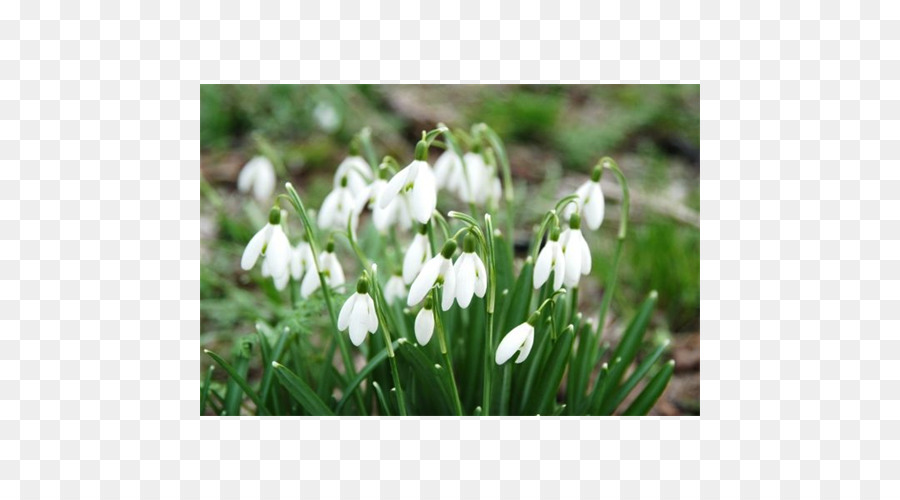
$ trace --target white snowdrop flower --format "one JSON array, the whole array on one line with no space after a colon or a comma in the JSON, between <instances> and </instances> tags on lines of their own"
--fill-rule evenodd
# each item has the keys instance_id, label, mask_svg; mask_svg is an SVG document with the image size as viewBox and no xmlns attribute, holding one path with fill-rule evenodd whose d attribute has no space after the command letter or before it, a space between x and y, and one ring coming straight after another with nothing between
<instances>
[{"instance_id":1,"label":"white snowdrop flower","mask_svg":"<svg viewBox=\"0 0 900 500\"><path fill-rule=\"evenodd\" d=\"M407 305L412 306L421 302L436 283L443 281L443 291L441 305L444 311L449 310L455 297L455 275L451 258L456 249L457 245L455 241L451 239L445 243L441 253L427 261L410 287Z\"/></svg>"},{"instance_id":2,"label":"white snowdrop flower","mask_svg":"<svg viewBox=\"0 0 900 500\"><path fill-rule=\"evenodd\" d=\"M383 208L380 204L380 200L384 194L388 183L386 180L380 178L375 180L369 188L369 206L372 211L372 220L374 225L380 232L384 232L390 227L395 225L404 230L410 229L412 225L412 217L410 213L408 194L402 192ZM385 168L379 172L388 172Z\"/></svg>"},{"instance_id":3,"label":"white snowdrop flower","mask_svg":"<svg viewBox=\"0 0 900 500\"><path fill-rule=\"evenodd\" d=\"M269 222L253 236L246 246L241 259L241 267L245 270L252 269L260 255L264 255L263 269L264 275L272 276L277 285L282 282L286 283L286 277L289 272L289 263L291 251L291 246L280 224L281 218L281 211L274 206L269 215ZM284 289L282 285L279 289Z\"/></svg>"},{"instance_id":4,"label":"white snowdrop flower","mask_svg":"<svg viewBox=\"0 0 900 500\"><path fill-rule=\"evenodd\" d=\"M369 164L360 156L351 150L351 155L344 159L338 167L335 174L334 181L334 188L337 189L344 183L346 178L346 185L355 196L364 197L368 190L368 185L374 178L373 171Z\"/></svg>"},{"instance_id":5,"label":"white snowdrop flower","mask_svg":"<svg viewBox=\"0 0 900 500\"><path fill-rule=\"evenodd\" d=\"M566 272L564 282L567 287L572 287L577 286L581 275L586 275L590 273L591 269L591 255L590 250L584 238L580 228L580 217L576 212L570 217L569 226L560 236L560 242L563 248Z\"/></svg>"},{"instance_id":6,"label":"white snowdrop flower","mask_svg":"<svg viewBox=\"0 0 900 500\"><path fill-rule=\"evenodd\" d=\"M368 280L362 276L357 283L357 291L349 297L342 307L338 319L338 327L339 331L349 330L349 334L351 341L355 346L359 346L364 340L367 332L374 334L378 327L378 320L373 299L368 293Z\"/></svg>"},{"instance_id":7,"label":"white snowdrop flower","mask_svg":"<svg viewBox=\"0 0 900 500\"><path fill-rule=\"evenodd\" d=\"M316 105L313 111L313 115L317 123L322 130L328 133L333 133L340 127L340 115L334 106L330 103L323 101Z\"/></svg>"},{"instance_id":8,"label":"white snowdrop flower","mask_svg":"<svg viewBox=\"0 0 900 500\"><path fill-rule=\"evenodd\" d=\"M604 196L601 189L600 182L602 171L602 167L598 166L593 170L591 179L587 181L578 188L575 193L577 197L572 204L567 205L563 212L564 218L570 218L572 214L576 212L580 213L588 228L595 230L599 228L604 218L605 208Z\"/></svg>"},{"instance_id":9,"label":"white snowdrop flower","mask_svg":"<svg viewBox=\"0 0 900 500\"><path fill-rule=\"evenodd\" d=\"M487 273L483 262L475 252L476 242L476 237L469 232L464 239L463 253L456 261L453 271L456 275L455 284L456 300L461 308L467 308L471 302L473 294L483 298L487 288Z\"/></svg>"},{"instance_id":10,"label":"white snowdrop flower","mask_svg":"<svg viewBox=\"0 0 900 500\"><path fill-rule=\"evenodd\" d=\"M560 237L560 232L558 228L554 227L545 246L541 249L534 267L533 276L533 285L536 290L545 284L549 278L551 271L554 273L553 290L558 290L562 287L565 276L566 270L565 258L562 246L559 241Z\"/></svg>"},{"instance_id":11,"label":"white snowdrop flower","mask_svg":"<svg viewBox=\"0 0 900 500\"><path fill-rule=\"evenodd\" d=\"M314 260L310 245L306 241L301 241L297 246L293 248L290 261L290 271L291 275L295 281L300 281L307 271L313 269L314 265Z\"/></svg>"},{"instance_id":12,"label":"white snowdrop flower","mask_svg":"<svg viewBox=\"0 0 900 500\"><path fill-rule=\"evenodd\" d=\"M440 189L446 189L452 192L455 192L462 174L462 162L459 156L451 149L448 149L439 156L434 165L434 170L436 182L436 186Z\"/></svg>"},{"instance_id":13,"label":"white snowdrop flower","mask_svg":"<svg viewBox=\"0 0 900 500\"><path fill-rule=\"evenodd\" d=\"M435 178L430 166L427 162L427 147L424 141L419 141L416 148L416 159L407 166L394 175L385 188L378 205L385 209L403 191L409 192L410 213L417 221L423 224L427 223L436 207L437 197L437 190Z\"/></svg>"},{"instance_id":14,"label":"white snowdrop flower","mask_svg":"<svg viewBox=\"0 0 900 500\"><path fill-rule=\"evenodd\" d=\"M407 291L405 283L401 276L397 275L393 275L388 280L384 288L384 294L385 300L388 304L392 304L399 299L401 299L407 295Z\"/></svg>"},{"instance_id":15,"label":"white snowdrop flower","mask_svg":"<svg viewBox=\"0 0 900 500\"><path fill-rule=\"evenodd\" d=\"M496 364L501 365L508 361L516 352L520 352L515 363L522 363L529 355L534 343L534 336L535 326L540 316L539 312L533 312L526 322L515 327L508 333L503 338L497 348L495 355L495 360Z\"/></svg>"},{"instance_id":16,"label":"white snowdrop flower","mask_svg":"<svg viewBox=\"0 0 900 500\"><path fill-rule=\"evenodd\" d=\"M420 345L424 346L429 342L434 332L435 322L432 301L431 297L427 297L423 308L417 314L414 327L416 339Z\"/></svg>"},{"instance_id":17,"label":"white snowdrop flower","mask_svg":"<svg viewBox=\"0 0 900 500\"><path fill-rule=\"evenodd\" d=\"M253 195L258 201L264 202L270 198L275 188L276 177L273 165L265 156L256 156L249 161L242 169L238 176L237 183L238 190L243 193L249 192L252 187Z\"/></svg>"},{"instance_id":18,"label":"white snowdrop flower","mask_svg":"<svg viewBox=\"0 0 900 500\"><path fill-rule=\"evenodd\" d=\"M325 277L326 284L332 288L337 288L345 283L345 277L341 265L334 252L334 242L329 242L324 252L320 253L318 262ZM319 274L314 268L310 268L306 274L301 285L301 296L306 299L321 286Z\"/></svg>"},{"instance_id":19,"label":"white snowdrop flower","mask_svg":"<svg viewBox=\"0 0 900 500\"><path fill-rule=\"evenodd\" d=\"M425 225L421 225L419 231L414 237L404 257L402 275L405 283L411 284L421 270L426 261L431 258L431 250L430 243L426 234L427 229Z\"/></svg>"},{"instance_id":20,"label":"white snowdrop flower","mask_svg":"<svg viewBox=\"0 0 900 500\"><path fill-rule=\"evenodd\" d=\"M480 154L470 152L465 154L463 158L464 163L463 175L460 181L458 188L458 194L461 200L467 203L474 203L483 205L487 198L490 191L493 187L491 180L491 171Z\"/></svg>"},{"instance_id":21,"label":"white snowdrop flower","mask_svg":"<svg viewBox=\"0 0 900 500\"><path fill-rule=\"evenodd\" d=\"M359 215L365 204L366 198L354 192L349 186L349 176L343 176L339 186L326 196L318 215L318 224L321 229L331 229L342 232L347 230L348 224L355 233L357 227Z\"/></svg>"}]
</instances>

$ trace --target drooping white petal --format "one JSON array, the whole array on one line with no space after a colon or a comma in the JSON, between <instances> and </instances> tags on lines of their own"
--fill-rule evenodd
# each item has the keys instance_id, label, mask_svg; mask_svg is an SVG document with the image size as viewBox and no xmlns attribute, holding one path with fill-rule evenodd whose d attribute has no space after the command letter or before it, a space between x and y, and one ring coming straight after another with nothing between
<instances>
[{"instance_id":1,"label":"drooping white petal","mask_svg":"<svg viewBox=\"0 0 900 500\"><path fill-rule=\"evenodd\" d=\"M291 252L291 246L281 226L279 225L274 225L267 245L265 258L268 264L268 270L274 278L280 278L289 273L289 264Z\"/></svg>"},{"instance_id":2,"label":"drooping white petal","mask_svg":"<svg viewBox=\"0 0 900 500\"><path fill-rule=\"evenodd\" d=\"M426 262L411 285L407 301L407 305L412 306L422 301L433 286L441 271L443 263L447 261L442 255L437 255Z\"/></svg>"},{"instance_id":3,"label":"drooping white petal","mask_svg":"<svg viewBox=\"0 0 900 500\"><path fill-rule=\"evenodd\" d=\"M520 350L520 354L515 361L516 364L522 363L527 358L530 353L533 346L534 336L534 328L530 327L528 333Z\"/></svg>"},{"instance_id":4,"label":"drooping white petal","mask_svg":"<svg viewBox=\"0 0 900 500\"><path fill-rule=\"evenodd\" d=\"M579 229L574 237L575 243L581 247L580 256L581 254L581 260L580 264L581 274L586 275L590 273L591 269L591 253L586 241L583 236L582 232Z\"/></svg>"},{"instance_id":5,"label":"drooping white petal","mask_svg":"<svg viewBox=\"0 0 900 500\"><path fill-rule=\"evenodd\" d=\"M369 332L374 334L377 330L379 322L375 308L374 301L369 294L364 295L366 302L366 306L367 318L366 327Z\"/></svg>"},{"instance_id":6,"label":"drooping white petal","mask_svg":"<svg viewBox=\"0 0 900 500\"><path fill-rule=\"evenodd\" d=\"M406 296L406 292L407 292L405 284L402 278L397 275L393 275L387 282L384 288L385 301L389 304L393 304L397 300Z\"/></svg>"},{"instance_id":7,"label":"drooping white petal","mask_svg":"<svg viewBox=\"0 0 900 500\"><path fill-rule=\"evenodd\" d=\"M462 308L466 308L471 302L474 293L476 277L475 274L475 265L471 258L475 254L471 253L464 253L459 258L454 265L453 273L455 276L455 293L458 304Z\"/></svg>"},{"instance_id":8,"label":"drooping white petal","mask_svg":"<svg viewBox=\"0 0 900 500\"><path fill-rule=\"evenodd\" d=\"M273 281L276 288L278 291L284 290L290 278L290 274L286 272L279 276L273 276Z\"/></svg>"},{"instance_id":9,"label":"drooping white petal","mask_svg":"<svg viewBox=\"0 0 900 500\"><path fill-rule=\"evenodd\" d=\"M307 298L319 288L321 284L319 273L315 266L312 266L306 273L301 284L301 297Z\"/></svg>"},{"instance_id":10,"label":"drooping white petal","mask_svg":"<svg viewBox=\"0 0 900 500\"><path fill-rule=\"evenodd\" d=\"M367 332L368 317L367 306L367 302L362 297L354 301L353 308L350 315L349 326L349 333L351 341L355 346L359 346L363 341Z\"/></svg>"},{"instance_id":11,"label":"drooping white petal","mask_svg":"<svg viewBox=\"0 0 900 500\"><path fill-rule=\"evenodd\" d=\"M328 271L328 276L327 283L333 288L337 288L341 286L345 283L345 276L341 265L335 254L330 252L324 252L322 257L319 259L324 261L323 267Z\"/></svg>"},{"instance_id":12,"label":"drooping white petal","mask_svg":"<svg viewBox=\"0 0 900 500\"><path fill-rule=\"evenodd\" d=\"M330 192L325 198L321 207L320 208L317 219L318 226L323 229L333 228L335 219L337 218L338 208L341 192L339 188Z\"/></svg>"},{"instance_id":13,"label":"drooping white petal","mask_svg":"<svg viewBox=\"0 0 900 500\"><path fill-rule=\"evenodd\" d=\"M565 261L565 257L561 246L558 242L554 242L552 252L554 256L553 261L554 280L553 285L553 290L556 291L560 289L564 282L566 272Z\"/></svg>"},{"instance_id":14,"label":"drooping white petal","mask_svg":"<svg viewBox=\"0 0 900 500\"><path fill-rule=\"evenodd\" d=\"M270 277L271 273L269 269L268 261L264 258L261 265L261 275L264 277Z\"/></svg>"},{"instance_id":15,"label":"drooping white petal","mask_svg":"<svg viewBox=\"0 0 900 500\"><path fill-rule=\"evenodd\" d=\"M514 327L501 341L497 348L495 355L495 360L496 364L501 365L507 361L518 351L522 348L529 334L534 332L533 327L526 322Z\"/></svg>"},{"instance_id":16,"label":"drooping white petal","mask_svg":"<svg viewBox=\"0 0 900 500\"><path fill-rule=\"evenodd\" d=\"M243 253L241 261L241 266L244 271L249 270L254 266L266 243L267 243L273 227L271 224L267 224L255 234L248 243Z\"/></svg>"},{"instance_id":17,"label":"drooping white petal","mask_svg":"<svg viewBox=\"0 0 900 500\"><path fill-rule=\"evenodd\" d=\"M582 246L573 241L573 236L574 230L566 229L561 236L561 241L564 246L564 250L566 270L566 276L564 281L566 285L571 287L577 285L581 274L582 258L581 254Z\"/></svg>"},{"instance_id":18,"label":"drooping white petal","mask_svg":"<svg viewBox=\"0 0 900 500\"><path fill-rule=\"evenodd\" d=\"M588 227L593 230L598 229L602 223L605 209L604 197L599 182L590 182L590 186L586 191L586 196L583 207L583 218Z\"/></svg>"},{"instance_id":19,"label":"drooping white petal","mask_svg":"<svg viewBox=\"0 0 900 500\"><path fill-rule=\"evenodd\" d=\"M270 198L275 188L276 178L273 166L269 160L263 157L256 171L253 188L254 196L258 201L264 201Z\"/></svg>"},{"instance_id":20,"label":"drooping white petal","mask_svg":"<svg viewBox=\"0 0 900 500\"><path fill-rule=\"evenodd\" d=\"M454 271L452 262L448 259L443 259L441 266L440 275L444 278L441 302L443 312L444 311L448 311L452 306L454 299L456 296L456 274Z\"/></svg>"},{"instance_id":21,"label":"drooping white petal","mask_svg":"<svg viewBox=\"0 0 900 500\"><path fill-rule=\"evenodd\" d=\"M403 280L408 284L412 283L422 268L424 264L431 256L430 245L426 235L417 233L414 237L404 257L403 266Z\"/></svg>"},{"instance_id":22,"label":"drooping white petal","mask_svg":"<svg viewBox=\"0 0 900 500\"><path fill-rule=\"evenodd\" d=\"M436 161L434 166L436 186L439 188L445 188L450 189L449 183L454 182L461 166L460 158L452 149L448 149L442 153Z\"/></svg>"},{"instance_id":23,"label":"drooping white petal","mask_svg":"<svg viewBox=\"0 0 900 500\"><path fill-rule=\"evenodd\" d=\"M337 188L341 186L342 180L345 176L347 179L347 186L354 195L358 196L362 194L367 186L369 181L373 178L373 173L371 168L367 162L361 156L347 156L337 168L334 179L334 187Z\"/></svg>"},{"instance_id":24,"label":"drooping white petal","mask_svg":"<svg viewBox=\"0 0 900 500\"><path fill-rule=\"evenodd\" d=\"M423 307L416 316L414 328L417 341L420 345L426 345L431 339L434 329L435 324L434 317L434 311Z\"/></svg>"},{"instance_id":25,"label":"drooping white petal","mask_svg":"<svg viewBox=\"0 0 900 500\"><path fill-rule=\"evenodd\" d=\"M421 161L418 167L418 173L413 182L414 182L410 197L410 206L413 217L419 222L423 224L427 223L430 219L436 207L437 191L433 172L427 162Z\"/></svg>"},{"instance_id":26,"label":"drooping white petal","mask_svg":"<svg viewBox=\"0 0 900 500\"><path fill-rule=\"evenodd\" d=\"M380 207L385 208L395 199L400 192L410 181L410 175L414 169L414 163L398 171L390 180L384 189L379 204Z\"/></svg>"},{"instance_id":27,"label":"drooping white petal","mask_svg":"<svg viewBox=\"0 0 900 500\"><path fill-rule=\"evenodd\" d=\"M552 269L553 261L553 241L549 241L540 251L534 267L533 276L533 288L538 289L546 283Z\"/></svg>"},{"instance_id":28,"label":"drooping white petal","mask_svg":"<svg viewBox=\"0 0 900 500\"><path fill-rule=\"evenodd\" d=\"M346 300L341 309L339 315L337 324L339 331L345 331L349 326L351 313L353 309L355 302L361 294L358 293L354 293Z\"/></svg>"},{"instance_id":29,"label":"drooping white petal","mask_svg":"<svg viewBox=\"0 0 900 500\"><path fill-rule=\"evenodd\" d=\"M259 157L254 157L246 163L239 173L237 180L237 187L240 192L245 193L251 189L259 166Z\"/></svg>"},{"instance_id":30,"label":"drooping white petal","mask_svg":"<svg viewBox=\"0 0 900 500\"><path fill-rule=\"evenodd\" d=\"M487 288L487 272L483 262L477 254L473 254L473 260L475 264L476 276L475 294L480 297L484 298Z\"/></svg>"}]
</instances>

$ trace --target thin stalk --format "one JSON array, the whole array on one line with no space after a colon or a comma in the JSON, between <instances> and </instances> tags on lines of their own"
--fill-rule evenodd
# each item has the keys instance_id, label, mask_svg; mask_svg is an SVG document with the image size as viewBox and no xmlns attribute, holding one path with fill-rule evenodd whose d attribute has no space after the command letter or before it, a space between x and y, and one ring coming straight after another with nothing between
<instances>
[{"instance_id":1,"label":"thin stalk","mask_svg":"<svg viewBox=\"0 0 900 500\"><path fill-rule=\"evenodd\" d=\"M337 327L337 318L332 293L324 275L320 270L320 266L318 258L319 252L319 245L310 219L298 194L289 181L285 186L292 204L299 215L307 236L307 240L310 245L315 268L320 280L320 285L332 325L332 329L339 348L346 371L352 378L356 376L356 372L346 340ZM357 391L356 398L361 412L364 408L364 402L361 396ZM330 363L329 358L323 367L326 373ZM323 371L322 380L326 378Z\"/></svg>"},{"instance_id":2,"label":"thin stalk","mask_svg":"<svg viewBox=\"0 0 900 500\"><path fill-rule=\"evenodd\" d=\"M452 363L447 346L442 318L438 309L440 302L436 289L432 288L432 302L434 305L435 326L444 363L447 365L447 372L449 376L451 387L454 389L452 393L454 402L454 406L458 416L462 416L463 412L456 382Z\"/></svg>"},{"instance_id":3,"label":"thin stalk","mask_svg":"<svg viewBox=\"0 0 900 500\"><path fill-rule=\"evenodd\" d=\"M386 316L384 312L385 308L385 304L383 294L377 279L377 275L373 273L371 281L374 293L373 295L375 303L377 316L378 316L387 350L393 381L395 386L400 416L407 416L407 411L404 391L400 382L399 371Z\"/></svg>"},{"instance_id":4,"label":"thin stalk","mask_svg":"<svg viewBox=\"0 0 900 500\"><path fill-rule=\"evenodd\" d=\"M484 415L490 415L493 359L492 360L493 346L494 317L496 298L496 272L493 239L493 226L490 214L485 214L485 228L487 234L483 236L485 255L488 261L486 266L489 288L486 303L486 311L487 333L485 339L482 410Z\"/></svg>"}]
</instances>

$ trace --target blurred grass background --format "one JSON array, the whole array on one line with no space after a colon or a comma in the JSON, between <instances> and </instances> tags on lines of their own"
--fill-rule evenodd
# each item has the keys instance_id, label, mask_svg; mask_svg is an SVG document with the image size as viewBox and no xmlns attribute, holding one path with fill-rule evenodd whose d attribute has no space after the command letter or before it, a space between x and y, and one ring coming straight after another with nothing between
<instances>
[{"instance_id":1,"label":"blurred grass background","mask_svg":"<svg viewBox=\"0 0 900 500\"><path fill-rule=\"evenodd\" d=\"M654 323L657 336L670 338L678 372L671 385L674 394L662 399L660 413L696 413L699 407L699 85L341 85L201 85L202 208L201 319L204 346L221 341L232 345L238 337L253 332L255 317L280 299L269 281L239 270L237 263L244 244L263 221L266 210L234 192L236 175L247 160L259 152L258 136L266 139L285 167L280 177L288 176L301 191L309 206L317 207L331 187L333 171L347 153L349 141L362 127L369 126L379 155L392 154L403 164L409 161L422 130L431 129L439 122L466 129L474 123L487 122L504 140L510 156L517 193L517 240L526 246L532 225L555 200L580 186L601 156L615 157L629 179L633 198L632 221L612 313L615 317L629 317L650 288L660 292ZM606 219L599 231L586 235L594 253L593 279L582 281L582 308L587 314L598 302L617 230L620 192L611 175L603 178L607 202ZM315 321L315 317L296 318L298 322Z\"/></svg>"}]
</instances>

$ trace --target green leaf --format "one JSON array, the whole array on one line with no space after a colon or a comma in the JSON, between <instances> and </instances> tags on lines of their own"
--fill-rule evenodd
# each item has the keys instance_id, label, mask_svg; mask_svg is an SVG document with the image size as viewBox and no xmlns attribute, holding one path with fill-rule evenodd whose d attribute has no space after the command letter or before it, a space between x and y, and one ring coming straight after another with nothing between
<instances>
[{"instance_id":1,"label":"green leaf","mask_svg":"<svg viewBox=\"0 0 900 500\"><path fill-rule=\"evenodd\" d=\"M260 414L268 415L269 413L262 401L256 393L249 385L243 376L240 375L229 363L212 351L206 350L204 352L208 355L220 366L228 373L231 378L250 398L256 405ZM237 399L238 403L236 407L226 398L226 409L229 415L239 415L240 399ZM247 359L241 356L237 361L246 363Z\"/></svg>"},{"instance_id":2,"label":"green leaf","mask_svg":"<svg viewBox=\"0 0 900 500\"><path fill-rule=\"evenodd\" d=\"M530 257L525 262L513 288L506 298L504 312L501 316L498 330L501 338L513 328L526 320L529 312L533 290L533 262ZM498 342L495 338L495 344Z\"/></svg>"},{"instance_id":3,"label":"green leaf","mask_svg":"<svg viewBox=\"0 0 900 500\"><path fill-rule=\"evenodd\" d=\"M283 385L300 405L305 410L311 415L322 416L333 416L334 414L306 383L287 368L276 361L272 361L272 365L277 376Z\"/></svg>"},{"instance_id":4,"label":"green leaf","mask_svg":"<svg viewBox=\"0 0 900 500\"><path fill-rule=\"evenodd\" d=\"M570 356L572 343L574 339L574 329L570 324L560 335L554 344L542 371L526 413L551 413L555 403L555 398L562 379Z\"/></svg>"},{"instance_id":5,"label":"green leaf","mask_svg":"<svg viewBox=\"0 0 900 500\"><path fill-rule=\"evenodd\" d=\"M674 360L669 360L650 381L646 387L630 406L625 411L623 415L629 416L642 415L646 415L665 390L674 372Z\"/></svg>"},{"instance_id":6,"label":"green leaf","mask_svg":"<svg viewBox=\"0 0 900 500\"><path fill-rule=\"evenodd\" d=\"M201 417L205 412L207 404L208 397L212 374L214 369L214 365L210 365L205 378L201 387L200 413Z\"/></svg>"},{"instance_id":7,"label":"green leaf","mask_svg":"<svg viewBox=\"0 0 900 500\"><path fill-rule=\"evenodd\" d=\"M264 372L262 378L260 386L260 398L264 401L268 401L269 394L271 389L274 378L274 371L271 366L271 361L279 361L285 349L286 343L294 335L285 327L279 337L274 349L267 360L263 355L263 368ZM276 396L273 400L276 414L280 414L280 404ZM260 324L267 328L268 325ZM263 336L260 331L260 336Z\"/></svg>"},{"instance_id":8,"label":"green leaf","mask_svg":"<svg viewBox=\"0 0 900 500\"><path fill-rule=\"evenodd\" d=\"M608 413L613 414L618 407L631 391L638 383L648 373L650 369L661 356L669 344L668 340L657 347L649 356L645 358L633 373L629 377L623 385L615 392L611 398L610 409Z\"/></svg>"},{"instance_id":9,"label":"green leaf","mask_svg":"<svg viewBox=\"0 0 900 500\"><path fill-rule=\"evenodd\" d=\"M392 416L392 413L379 384L373 381L372 386L376 394L376 396L384 413L385 416Z\"/></svg>"},{"instance_id":10,"label":"green leaf","mask_svg":"<svg viewBox=\"0 0 900 500\"><path fill-rule=\"evenodd\" d=\"M418 383L427 390L422 392L435 403L439 404L444 407L440 410L444 416L455 413L452 403L454 399L451 390L447 385L447 378L435 368L435 364L423 353L421 348L416 347L404 339L399 339L396 352L412 369Z\"/></svg>"},{"instance_id":11,"label":"green leaf","mask_svg":"<svg viewBox=\"0 0 900 500\"><path fill-rule=\"evenodd\" d=\"M388 351L385 347L379 353L372 357L368 363L344 389L342 398L334 412L339 415L349 397L369 375L376 368L388 357ZM395 350L398 346L398 341L394 341L392 344Z\"/></svg>"},{"instance_id":12,"label":"green leaf","mask_svg":"<svg viewBox=\"0 0 900 500\"><path fill-rule=\"evenodd\" d=\"M610 396L613 390L617 389L624 373L635 357L640 347L657 299L657 294L654 290L646 298L625 331L612 356L614 360L620 358L621 362L611 364L608 379L601 390L595 395L596 399L592 403L592 407L597 409L598 414L608 414L612 409Z\"/></svg>"}]
</instances>

